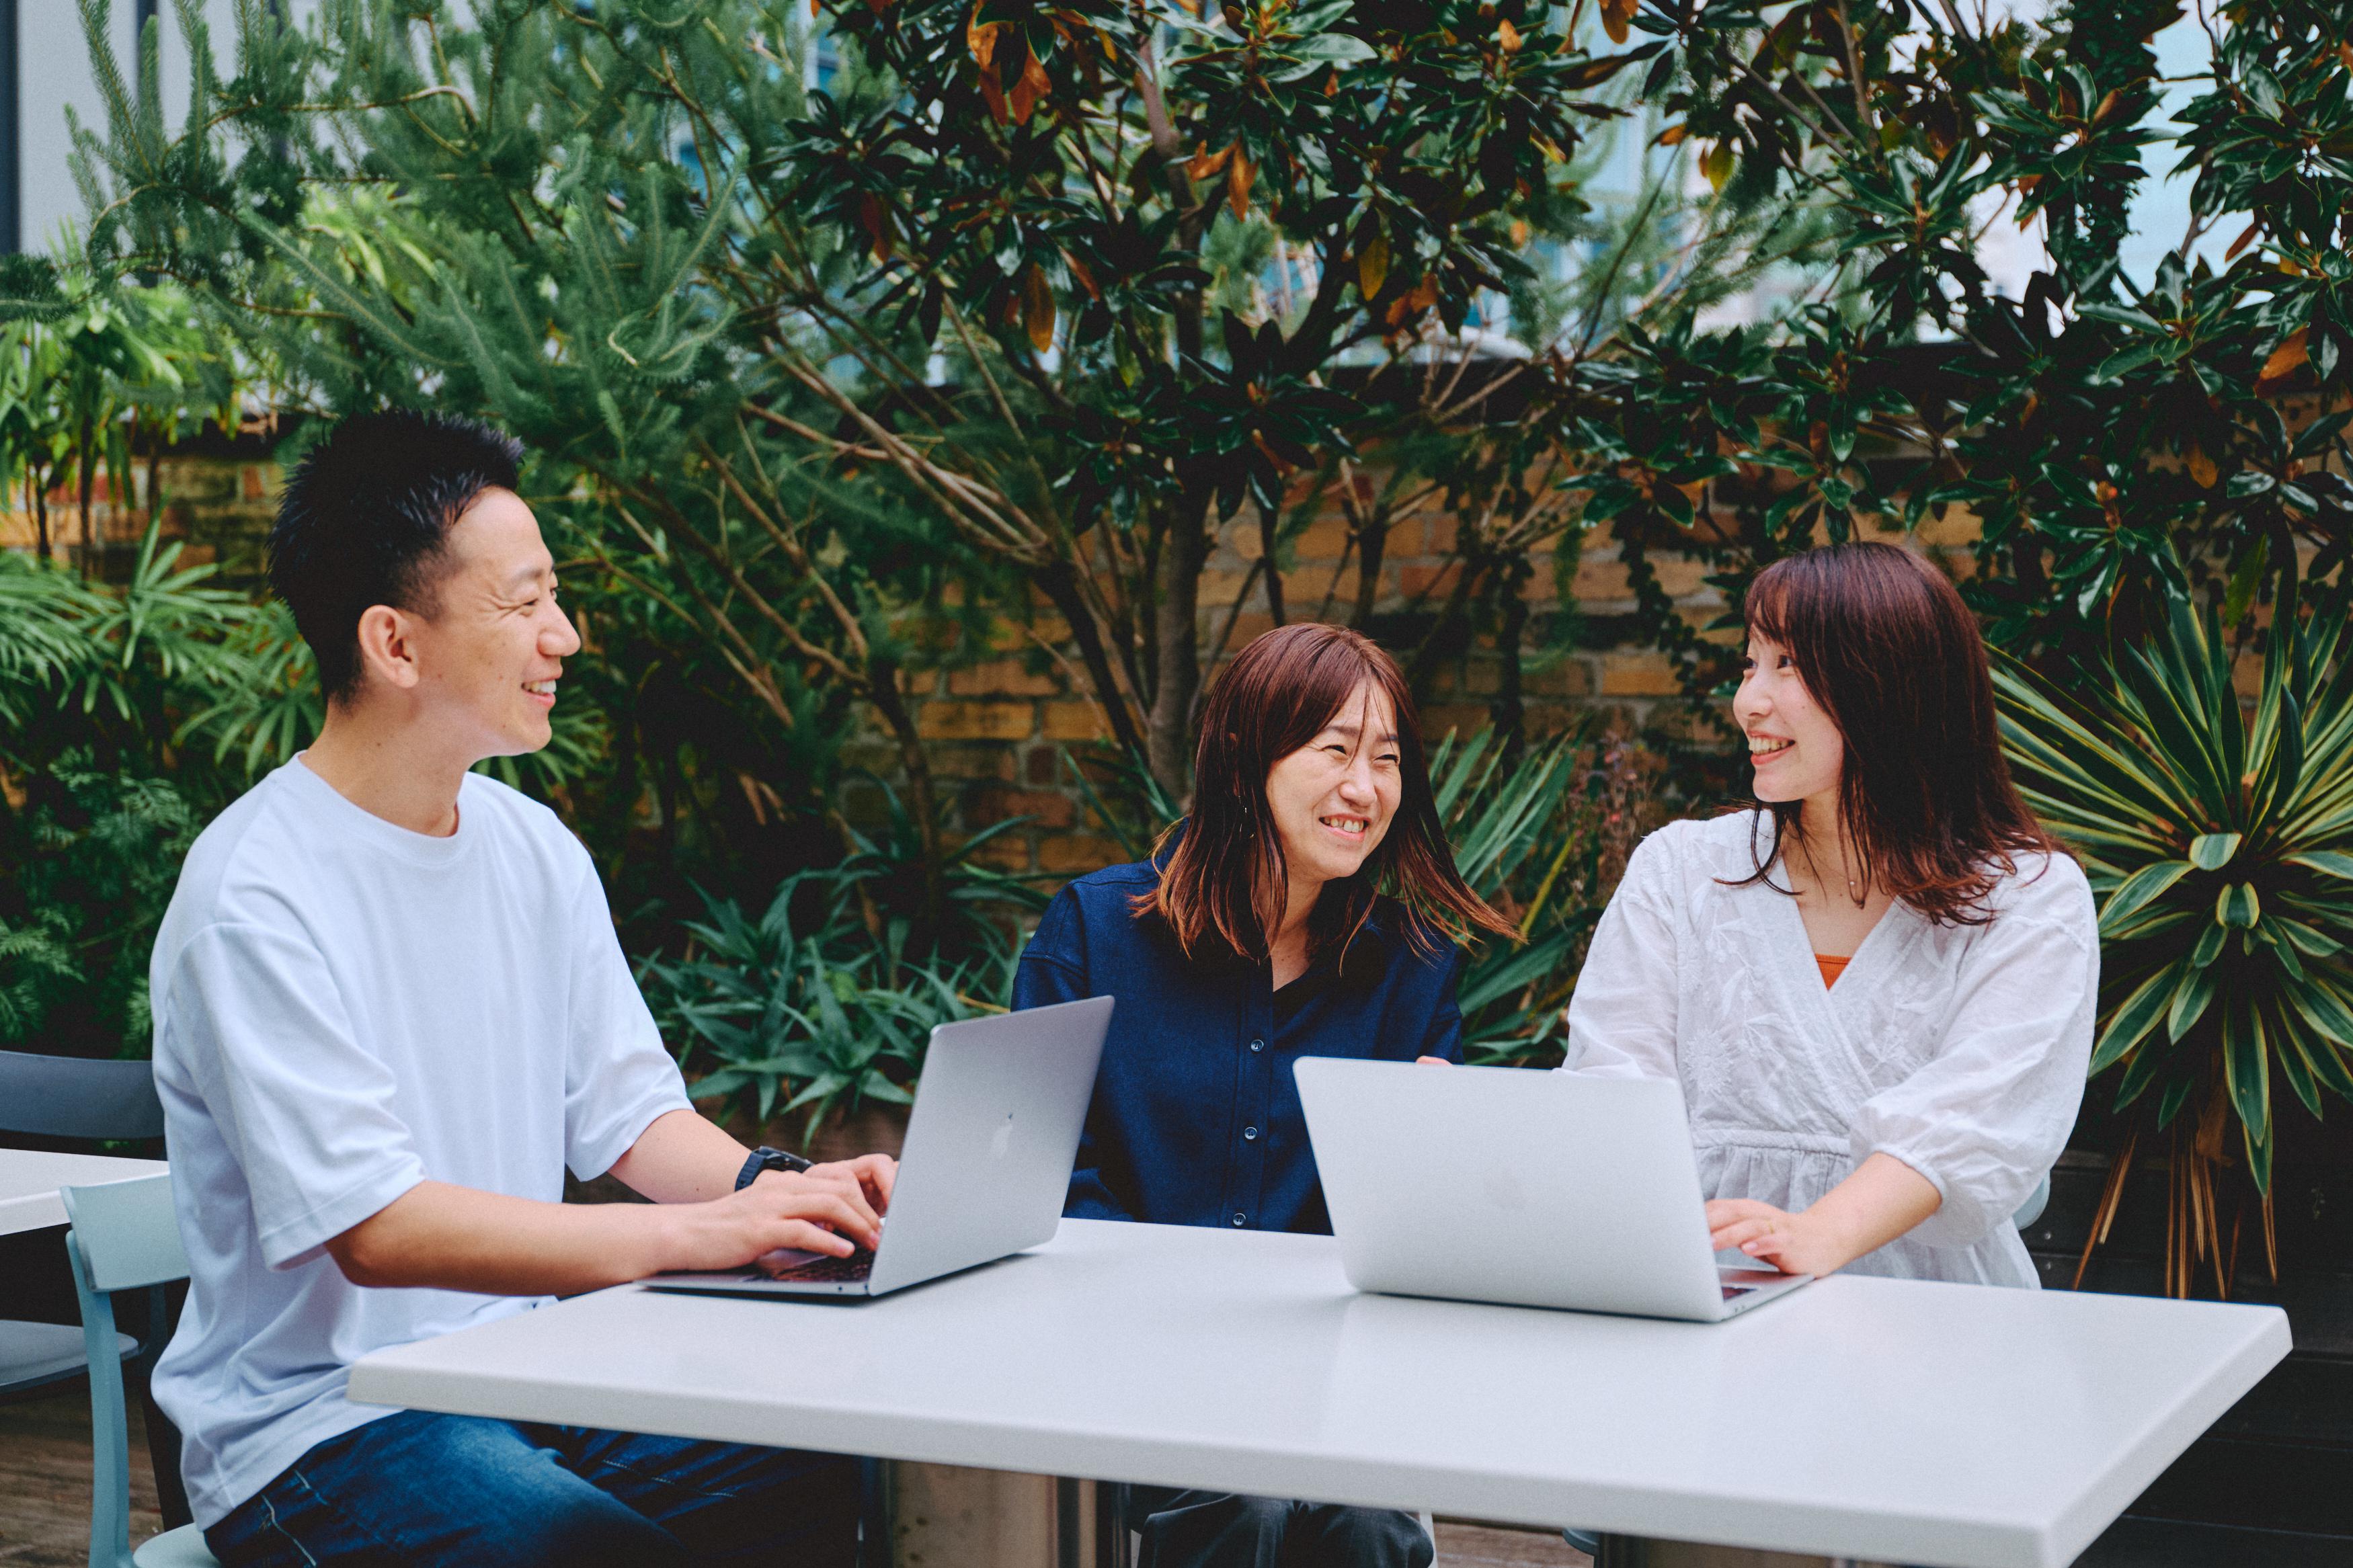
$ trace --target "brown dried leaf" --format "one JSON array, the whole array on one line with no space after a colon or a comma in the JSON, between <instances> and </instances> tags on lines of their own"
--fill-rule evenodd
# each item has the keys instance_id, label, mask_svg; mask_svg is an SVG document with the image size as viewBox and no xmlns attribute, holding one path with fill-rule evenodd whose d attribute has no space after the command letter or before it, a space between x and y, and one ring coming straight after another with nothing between
<instances>
[{"instance_id":1,"label":"brown dried leaf","mask_svg":"<svg viewBox=\"0 0 2353 1568\"><path fill-rule=\"evenodd\" d=\"M879 260L888 260L892 253L892 241L886 211L881 200L871 193L862 192L858 195L855 204L858 219L868 239L871 254Z\"/></svg>"},{"instance_id":2,"label":"brown dried leaf","mask_svg":"<svg viewBox=\"0 0 2353 1568\"><path fill-rule=\"evenodd\" d=\"M1257 168L1239 148L1238 143L1227 170L1229 204L1232 214L1238 220L1247 216L1250 205L1250 193L1254 183Z\"/></svg>"},{"instance_id":3,"label":"brown dried leaf","mask_svg":"<svg viewBox=\"0 0 2353 1568\"><path fill-rule=\"evenodd\" d=\"M2212 489L2219 479L2219 466L2200 446L2193 444L2186 449L2184 456L2187 468L2196 483L2202 489Z\"/></svg>"},{"instance_id":4,"label":"brown dried leaf","mask_svg":"<svg viewBox=\"0 0 2353 1568\"><path fill-rule=\"evenodd\" d=\"M1518 51L1522 46L1522 37L1509 18L1500 20L1497 35L1500 47L1503 52L1508 55Z\"/></svg>"},{"instance_id":5,"label":"brown dried leaf","mask_svg":"<svg viewBox=\"0 0 2353 1568\"><path fill-rule=\"evenodd\" d=\"M1637 9L1638 0L1602 0L1602 18L1605 30L1613 43L1622 45L1628 41L1631 20Z\"/></svg>"},{"instance_id":6,"label":"brown dried leaf","mask_svg":"<svg viewBox=\"0 0 2353 1568\"><path fill-rule=\"evenodd\" d=\"M1197 153L1187 162L1186 172L1189 179L1199 181L1209 179L1220 172L1238 149L1239 143L1233 143L1213 154L1207 151L1205 144L1197 144Z\"/></svg>"},{"instance_id":7,"label":"brown dried leaf","mask_svg":"<svg viewBox=\"0 0 2353 1568\"><path fill-rule=\"evenodd\" d=\"M1022 321L1033 351L1042 354L1052 348L1057 314L1055 301L1043 268L1033 262L1025 276L1022 302Z\"/></svg>"},{"instance_id":8,"label":"brown dried leaf","mask_svg":"<svg viewBox=\"0 0 2353 1568\"><path fill-rule=\"evenodd\" d=\"M1000 22L978 23L976 7L966 29L967 48L976 63L985 70L990 68L997 37L1009 25Z\"/></svg>"},{"instance_id":9,"label":"brown dried leaf","mask_svg":"<svg viewBox=\"0 0 2353 1568\"><path fill-rule=\"evenodd\" d=\"M2277 384L2284 382L2307 361L2308 328L2300 328L2280 344L2267 359L2258 375L2256 389L2259 394L2276 390Z\"/></svg>"},{"instance_id":10,"label":"brown dried leaf","mask_svg":"<svg viewBox=\"0 0 2353 1568\"><path fill-rule=\"evenodd\" d=\"M1050 94L1050 83L1039 60L1032 52L1028 57L1021 75L1008 97L1008 103L1015 123L1026 123L1038 104Z\"/></svg>"}]
</instances>

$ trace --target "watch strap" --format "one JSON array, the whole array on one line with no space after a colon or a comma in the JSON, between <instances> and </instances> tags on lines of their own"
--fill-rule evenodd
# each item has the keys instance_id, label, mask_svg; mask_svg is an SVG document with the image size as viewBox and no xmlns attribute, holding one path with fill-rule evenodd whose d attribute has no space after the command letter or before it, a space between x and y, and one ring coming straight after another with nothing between
<instances>
[{"instance_id":1,"label":"watch strap","mask_svg":"<svg viewBox=\"0 0 2353 1568\"><path fill-rule=\"evenodd\" d=\"M761 1146L751 1152L736 1178L735 1190L740 1191L747 1187L765 1171L797 1173L809 1170L815 1163L798 1154L767 1146Z\"/></svg>"}]
</instances>

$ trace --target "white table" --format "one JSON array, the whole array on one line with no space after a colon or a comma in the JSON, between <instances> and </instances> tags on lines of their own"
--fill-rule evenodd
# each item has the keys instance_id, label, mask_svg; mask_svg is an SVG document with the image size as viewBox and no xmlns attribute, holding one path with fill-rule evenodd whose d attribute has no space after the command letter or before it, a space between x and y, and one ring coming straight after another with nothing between
<instances>
[{"instance_id":1,"label":"white table","mask_svg":"<svg viewBox=\"0 0 2353 1568\"><path fill-rule=\"evenodd\" d=\"M60 1191L64 1186L97 1184L158 1173L169 1169L164 1162L0 1148L0 1236L67 1224Z\"/></svg>"},{"instance_id":2,"label":"white table","mask_svg":"<svg viewBox=\"0 0 2353 1568\"><path fill-rule=\"evenodd\" d=\"M1267 1493L1676 1539L1967 1568L2063 1568L2176 1457L2288 1352L2286 1319L2274 1309L1834 1277L1717 1326L1355 1295L1327 1237L1066 1221L1054 1243L996 1266L871 1302L842 1305L716 1299L620 1288L364 1359L353 1369L351 1396L365 1402L1004 1469Z\"/></svg>"}]
</instances>

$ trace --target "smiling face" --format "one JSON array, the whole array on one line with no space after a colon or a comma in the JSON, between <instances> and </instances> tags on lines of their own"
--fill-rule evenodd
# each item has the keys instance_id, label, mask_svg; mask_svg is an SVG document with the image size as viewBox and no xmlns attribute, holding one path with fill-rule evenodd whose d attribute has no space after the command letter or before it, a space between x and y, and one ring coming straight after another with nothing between
<instances>
[{"instance_id":1,"label":"smiling face","mask_svg":"<svg viewBox=\"0 0 2353 1568\"><path fill-rule=\"evenodd\" d=\"M1745 734L1755 774L1754 794L1759 801L1778 804L1820 798L1834 804L1843 768L1845 743L1837 725L1811 697L1786 647L1763 635L1751 633L1744 663L1744 675L1734 700L1734 713Z\"/></svg>"},{"instance_id":2,"label":"smiling face","mask_svg":"<svg viewBox=\"0 0 2353 1568\"><path fill-rule=\"evenodd\" d=\"M431 615L401 614L403 634L410 650L414 696L454 745L479 758L536 752L553 738L550 718L564 659L580 647L578 636L556 602L554 563L530 508L510 490L487 489L448 529Z\"/></svg>"},{"instance_id":3,"label":"smiling face","mask_svg":"<svg viewBox=\"0 0 2353 1568\"><path fill-rule=\"evenodd\" d=\"M1376 683L1362 681L1307 744L1275 762L1267 777L1266 795L1292 882L1319 884L1353 876L1382 841L1396 814L1402 794L1400 750L1394 709Z\"/></svg>"}]
</instances>

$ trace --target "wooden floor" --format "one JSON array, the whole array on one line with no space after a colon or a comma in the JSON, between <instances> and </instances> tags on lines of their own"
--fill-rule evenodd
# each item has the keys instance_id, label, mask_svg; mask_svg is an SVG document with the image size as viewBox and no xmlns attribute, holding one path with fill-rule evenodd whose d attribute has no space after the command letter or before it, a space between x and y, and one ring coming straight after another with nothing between
<instances>
[{"instance_id":1,"label":"wooden floor","mask_svg":"<svg viewBox=\"0 0 2353 1568\"><path fill-rule=\"evenodd\" d=\"M87 1393L77 1384L67 1393L0 1406L0 1568L82 1568L88 1558L90 1445ZM1439 1568L1586 1568L1590 1562L1555 1535L1440 1521ZM134 1544L162 1528L139 1413L133 1401L130 1446L132 1458L132 1538Z\"/></svg>"},{"instance_id":2,"label":"wooden floor","mask_svg":"<svg viewBox=\"0 0 2353 1568\"><path fill-rule=\"evenodd\" d=\"M45 1398L0 1405L0 1568L86 1568L89 1543L90 1460L88 1392L78 1383ZM141 1414L133 1399L130 1437L132 1485L132 1538L134 1544L162 1529Z\"/></svg>"}]
</instances>

